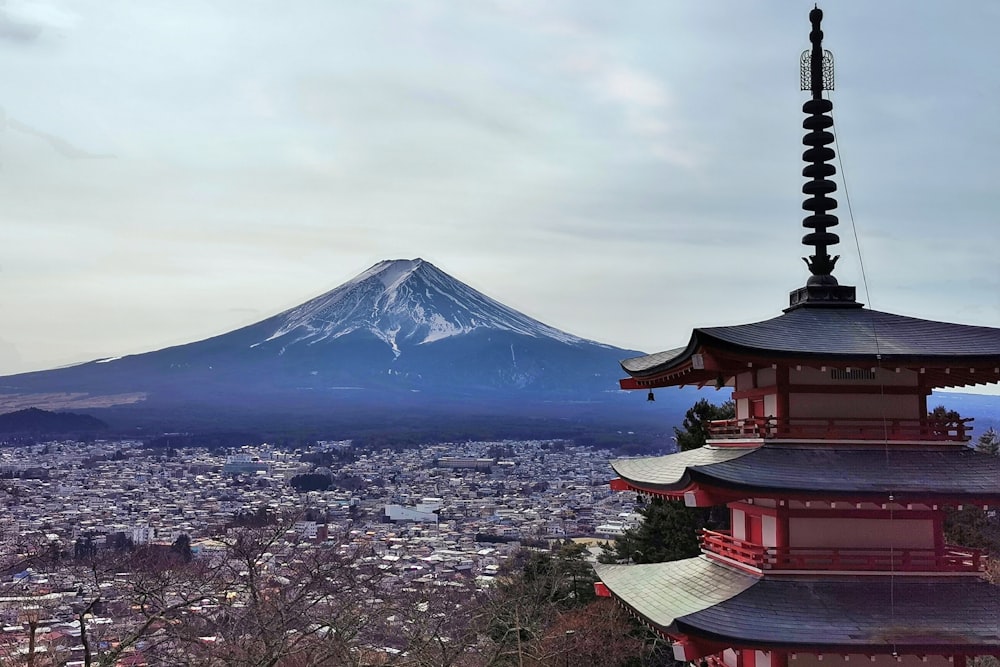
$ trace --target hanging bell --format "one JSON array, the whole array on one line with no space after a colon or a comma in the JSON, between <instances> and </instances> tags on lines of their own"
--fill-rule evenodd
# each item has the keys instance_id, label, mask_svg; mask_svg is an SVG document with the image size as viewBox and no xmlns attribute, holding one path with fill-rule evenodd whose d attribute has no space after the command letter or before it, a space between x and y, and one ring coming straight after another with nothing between
<instances>
[{"instance_id":1,"label":"hanging bell","mask_svg":"<svg viewBox=\"0 0 1000 667\"><path fill-rule=\"evenodd\" d=\"M648 393L647 397L647 401L651 402L656 400L653 392L651 389Z\"/></svg>"}]
</instances>

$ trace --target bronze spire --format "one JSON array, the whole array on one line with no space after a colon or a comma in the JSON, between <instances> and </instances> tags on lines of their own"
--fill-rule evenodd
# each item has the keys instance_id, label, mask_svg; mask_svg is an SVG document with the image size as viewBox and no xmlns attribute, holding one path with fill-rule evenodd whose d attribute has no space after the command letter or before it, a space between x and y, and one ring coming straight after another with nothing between
<instances>
[{"instance_id":1,"label":"bronze spire","mask_svg":"<svg viewBox=\"0 0 1000 667\"><path fill-rule=\"evenodd\" d=\"M831 100L822 98L823 90L833 90L833 56L822 48L823 33L820 24L824 13L818 7L811 10L809 16L812 27L810 34L811 49L804 51L800 59L802 89L811 91L811 98L803 104L803 112L808 115L802 123L806 132L802 143L808 147L803 154L803 159L807 164L801 173L808 179L801 189L807 197L801 207L811 213L803 219L803 227L811 231L803 236L802 244L814 247L814 254L804 259L811 273L805 287L790 293L790 309L804 305L847 306L857 307L854 286L840 286L832 273L839 256L829 256L828 247L839 243L839 236L827 230L839 224L838 217L830 212L837 208L837 201L829 195L837 190L836 183L828 178L837 172L831 161L836 157L833 149L834 135L829 130L833 125Z\"/></svg>"}]
</instances>

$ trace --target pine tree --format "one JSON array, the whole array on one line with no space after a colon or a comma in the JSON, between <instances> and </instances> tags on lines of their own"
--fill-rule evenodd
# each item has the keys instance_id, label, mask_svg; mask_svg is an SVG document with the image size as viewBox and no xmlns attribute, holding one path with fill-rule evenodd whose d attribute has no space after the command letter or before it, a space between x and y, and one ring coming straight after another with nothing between
<instances>
[{"instance_id":1,"label":"pine tree","mask_svg":"<svg viewBox=\"0 0 1000 667\"><path fill-rule=\"evenodd\" d=\"M627 529L624 534L615 541L614 545L602 546L602 552L597 559L601 562L650 563L678 560L695 556L700 553L698 534L705 523L706 513L702 510L685 507L682 501L655 497L640 510L643 520L636 528Z\"/></svg>"},{"instance_id":2,"label":"pine tree","mask_svg":"<svg viewBox=\"0 0 1000 667\"><path fill-rule=\"evenodd\" d=\"M686 451L698 448L705 445L709 435L708 428L710 422L715 420L732 419L735 415L735 405L731 400L719 405L714 404L705 399L700 399L687 411L681 428L674 427L675 437L679 451Z\"/></svg>"},{"instance_id":3,"label":"pine tree","mask_svg":"<svg viewBox=\"0 0 1000 667\"><path fill-rule=\"evenodd\" d=\"M1000 436L994 428L990 427L978 439L975 447L976 451L989 455L996 456L1000 455Z\"/></svg>"}]
</instances>

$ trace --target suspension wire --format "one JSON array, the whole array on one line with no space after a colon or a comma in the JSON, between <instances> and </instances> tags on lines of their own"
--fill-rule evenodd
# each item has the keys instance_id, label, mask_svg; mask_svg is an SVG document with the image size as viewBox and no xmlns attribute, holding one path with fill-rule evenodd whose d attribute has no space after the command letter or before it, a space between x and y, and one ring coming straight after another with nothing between
<instances>
[{"instance_id":1,"label":"suspension wire","mask_svg":"<svg viewBox=\"0 0 1000 667\"><path fill-rule=\"evenodd\" d=\"M879 406L881 415L883 439L883 450L887 472L890 467L890 454L884 371L877 325L855 218L849 193L846 175L843 165L843 150L839 142L839 130L831 110L831 119L835 121L832 126L837 157L843 189L860 268L865 297L869 309L871 326L876 355L876 370L879 383ZM890 624L895 628L895 547L890 543L889 552L889 567ZM890 489L888 494L886 507L888 508L890 524L893 525L895 520L894 495ZM892 642L892 656L898 658L897 644ZM828 91L826 96L832 100L832 94Z\"/></svg>"}]
</instances>

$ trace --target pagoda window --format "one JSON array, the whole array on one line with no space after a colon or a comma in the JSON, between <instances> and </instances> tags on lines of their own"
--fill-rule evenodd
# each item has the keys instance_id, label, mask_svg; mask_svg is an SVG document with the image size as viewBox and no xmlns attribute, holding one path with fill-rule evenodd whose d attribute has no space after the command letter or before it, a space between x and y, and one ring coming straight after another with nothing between
<instances>
[{"instance_id":1,"label":"pagoda window","mask_svg":"<svg viewBox=\"0 0 1000 667\"><path fill-rule=\"evenodd\" d=\"M835 368L830 370L830 376L832 380L876 380L876 373L874 369L841 369Z\"/></svg>"}]
</instances>

